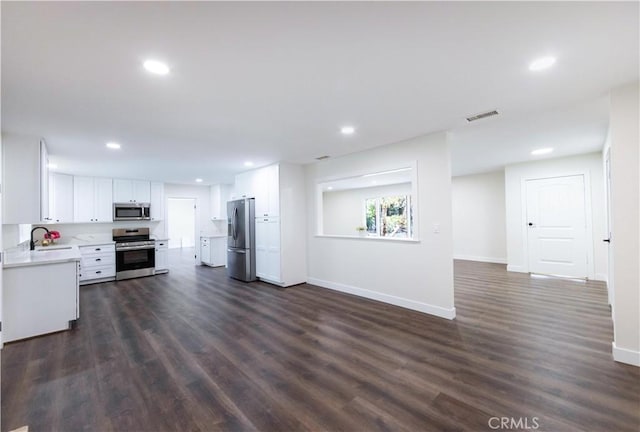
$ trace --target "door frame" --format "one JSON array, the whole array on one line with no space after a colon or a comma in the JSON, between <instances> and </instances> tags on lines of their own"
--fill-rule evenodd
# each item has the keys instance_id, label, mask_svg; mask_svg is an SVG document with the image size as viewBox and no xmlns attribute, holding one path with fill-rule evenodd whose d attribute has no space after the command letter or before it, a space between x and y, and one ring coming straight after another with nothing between
<instances>
[{"instance_id":1,"label":"door frame","mask_svg":"<svg viewBox=\"0 0 640 432\"><path fill-rule=\"evenodd\" d=\"M586 242L587 278L591 280L595 280L595 270L594 255L592 210L591 189L591 182L589 170L581 170L560 173L557 175L527 176L521 178L521 230L523 243L524 272L530 273L529 256L529 247L527 222L527 181L549 179L564 177L583 176L584 184L584 194L586 230Z\"/></svg>"},{"instance_id":2,"label":"door frame","mask_svg":"<svg viewBox=\"0 0 640 432\"><path fill-rule=\"evenodd\" d=\"M169 201L173 199L192 200L194 201L194 239L195 259L198 263L200 259L200 239L199 232L200 234L199 219L199 201L197 197L193 196L167 196L165 204L165 211L166 231L168 237L169 229Z\"/></svg>"}]
</instances>

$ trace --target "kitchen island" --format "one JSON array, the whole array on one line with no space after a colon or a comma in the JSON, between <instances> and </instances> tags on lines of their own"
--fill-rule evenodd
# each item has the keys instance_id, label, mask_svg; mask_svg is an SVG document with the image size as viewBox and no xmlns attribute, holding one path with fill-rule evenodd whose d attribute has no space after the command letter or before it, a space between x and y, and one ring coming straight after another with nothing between
<instances>
[{"instance_id":1,"label":"kitchen island","mask_svg":"<svg viewBox=\"0 0 640 432\"><path fill-rule=\"evenodd\" d=\"M79 318L79 267L81 256L77 246L71 245L62 247L50 247L31 251L27 250L6 255L3 267L3 297L2 302L3 314L2 343L64 330L71 328L72 323Z\"/></svg>"}]
</instances>

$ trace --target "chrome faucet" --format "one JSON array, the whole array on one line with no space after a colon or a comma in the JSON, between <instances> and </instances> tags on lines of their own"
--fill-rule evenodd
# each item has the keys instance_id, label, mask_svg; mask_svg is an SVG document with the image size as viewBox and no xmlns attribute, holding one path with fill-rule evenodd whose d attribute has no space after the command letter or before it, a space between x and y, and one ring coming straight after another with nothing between
<instances>
[{"instance_id":1,"label":"chrome faucet","mask_svg":"<svg viewBox=\"0 0 640 432\"><path fill-rule=\"evenodd\" d=\"M34 231L36 231L38 229L44 229L48 234L49 232L49 230L47 228L39 226L36 227L35 227L31 230L30 243L30 250L34 250L35 248L35 243L33 237Z\"/></svg>"}]
</instances>

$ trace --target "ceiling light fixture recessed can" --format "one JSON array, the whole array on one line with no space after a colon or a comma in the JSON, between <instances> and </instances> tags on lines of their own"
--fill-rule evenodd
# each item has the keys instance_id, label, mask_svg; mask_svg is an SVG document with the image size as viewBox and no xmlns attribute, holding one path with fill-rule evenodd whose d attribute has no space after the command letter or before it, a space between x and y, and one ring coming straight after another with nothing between
<instances>
[{"instance_id":1,"label":"ceiling light fixture recessed can","mask_svg":"<svg viewBox=\"0 0 640 432\"><path fill-rule=\"evenodd\" d=\"M144 67L148 72L159 75L166 75L169 73L169 69L168 65L160 61L154 60L146 60L143 64Z\"/></svg>"},{"instance_id":2,"label":"ceiling light fixture recessed can","mask_svg":"<svg viewBox=\"0 0 640 432\"><path fill-rule=\"evenodd\" d=\"M58 167L58 165L53 163L48 163L47 166L49 169L57 169Z\"/></svg>"},{"instance_id":3,"label":"ceiling light fixture recessed can","mask_svg":"<svg viewBox=\"0 0 640 432\"><path fill-rule=\"evenodd\" d=\"M204 181L203 180L202 178L196 178L195 181L196 182L200 183Z\"/></svg>"},{"instance_id":4,"label":"ceiling light fixture recessed can","mask_svg":"<svg viewBox=\"0 0 640 432\"><path fill-rule=\"evenodd\" d=\"M537 149L532 151L531 154L532 155L536 156L537 155L542 155L552 153L554 149L552 148L540 148L542 149Z\"/></svg>"},{"instance_id":5,"label":"ceiling light fixture recessed can","mask_svg":"<svg viewBox=\"0 0 640 432\"><path fill-rule=\"evenodd\" d=\"M350 135L354 134L355 130L356 129L352 126L343 126L342 128L341 126L340 132L344 135Z\"/></svg>"},{"instance_id":6,"label":"ceiling light fixture recessed can","mask_svg":"<svg viewBox=\"0 0 640 432\"><path fill-rule=\"evenodd\" d=\"M244 161L244 166L247 167L251 167L255 164L254 163L250 161L246 161L245 163Z\"/></svg>"},{"instance_id":7,"label":"ceiling light fixture recessed can","mask_svg":"<svg viewBox=\"0 0 640 432\"><path fill-rule=\"evenodd\" d=\"M106 147L110 148L111 149L120 149L121 147L122 146L118 143L114 142L108 142L107 144L106 142Z\"/></svg>"},{"instance_id":8,"label":"ceiling light fixture recessed can","mask_svg":"<svg viewBox=\"0 0 640 432\"><path fill-rule=\"evenodd\" d=\"M530 63L529 68L530 71L539 71L550 68L552 66L556 63L556 58L552 56L544 56L546 57L541 57L537 59Z\"/></svg>"}]
</instances>

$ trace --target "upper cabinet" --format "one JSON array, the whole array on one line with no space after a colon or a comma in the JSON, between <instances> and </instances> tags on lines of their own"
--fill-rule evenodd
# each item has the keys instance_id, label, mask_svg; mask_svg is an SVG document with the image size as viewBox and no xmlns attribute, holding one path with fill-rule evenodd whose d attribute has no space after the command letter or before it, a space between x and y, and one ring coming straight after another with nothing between
<instances>
[{"instance_id":1,"label":"upper cabinet","mask_svg":"<svg viewBox=\"0 0 640 432\"><path fill-rule=\"evenodd\" d=\"M2 134L2 170L3 216L2 223L7 224L18 224L37 223L47 220L49 211L48 200L48 158L45 140L39 138L9 134Z\"/></svg>"},{"instance_id":2,"label":"upper cabinet","mask_svg":"<svg viewBox=\"0 0 640 432\"><path fill-rule=\"evenodd\" d=\"M118 179L113 179L113 203L120 203L135 202L146 203L151 203L151 188L150 181Z\"/></svg>"},{"instance_id":3,"label":"upper cabinet","mask_svg":"<svg viewBox=\"0 0 640 432\"><path fill-rule=\"evenodd\" d=\"M222 184L217 184L210 187L211 215L211 220L226 220L227 216L227 203L230 198L231 186Z\"/></svg>"},{"instance_id":4,"label":"upper cabinet","mask_svg":"<svg viewBox=\"0 0 640 432\"><path fill-rule=\"evenodd\" d=\"M74 221L74 206L73 175L53 173L49 177L49 218L52 222L61 223L69 223Z\"/></svg>"},{"instance_id":5,"label":"upper cabinet","mask_svg":"<svg viewBox=\"0 0 640 432\"><path fill-rule=\"evenodd\" d=\"M112 179L108 178L99 178L75 176L73 182L74 222L113 222L112 192Z\"/></svg>"},{"instance_id":6,"label":"upper cabinet","mask_svg":"<svg viewBox=\"0 0 640 432\"><path fill-rule=\"evenodd\" d=\"M150 204L150 215L152 221L159 221L164 219L164 184L160 182L150 182L150 200L148 201Z\"/></svg>"},{"instance_id":7,"label":"upper cabinet","mask_svg":"<svg viewBox=\"0 0 640 432\"><path fill-rule=\"evenodd\" d=\"M279 215L280 209L280 166L277 164L239 174L236 176L234 188L233 198L237 199L245 197L251 197L255 198L255 211L256 217L274 217Z\"/></svg>"}]
</instances>

